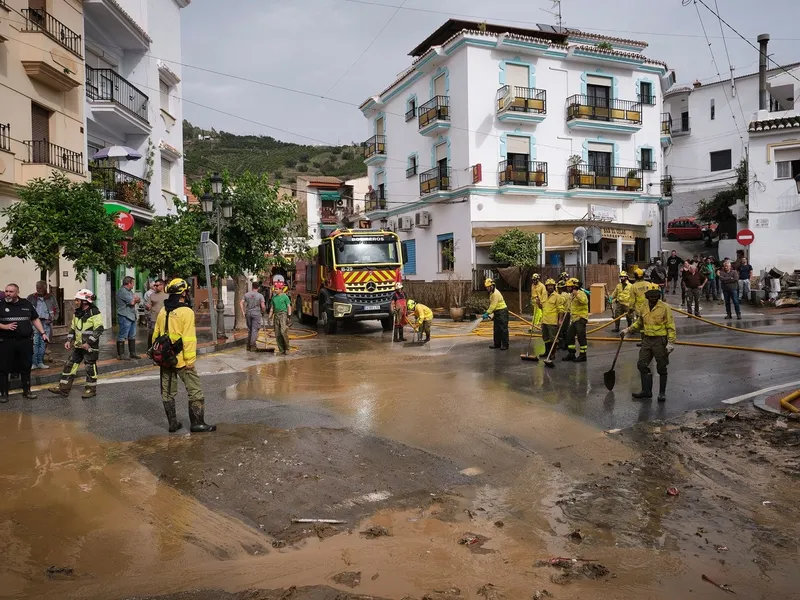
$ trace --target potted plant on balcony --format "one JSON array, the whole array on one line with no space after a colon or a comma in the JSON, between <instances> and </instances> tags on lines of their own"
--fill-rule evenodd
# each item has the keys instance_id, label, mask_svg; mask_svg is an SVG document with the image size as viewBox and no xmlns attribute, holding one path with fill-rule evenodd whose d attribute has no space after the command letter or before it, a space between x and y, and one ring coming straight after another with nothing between
<instances>
[{"instance_id":1,"label":"potted plant on balcony","mask_svg":"<svg viewBox=\"0 0 800 600\"><path fill-rule=\"evenodd\" d=\"M635 169L628 170L626 177L626 191L637 191L641 186L641 179Z\"/></svg>"},{"instance_id":2,"label":"potted plant on balcony","mask_svg":"<svg viewBox=\"0 0 800 600\"><path fill-rule=\"evenodd\" d=\"M583 163L583 159L581 155L571 155L568 160L568 169L569 179L568 183L569 187L573 187L580 182L580 171L579 166Z\"/></svg>"}]
</instances>

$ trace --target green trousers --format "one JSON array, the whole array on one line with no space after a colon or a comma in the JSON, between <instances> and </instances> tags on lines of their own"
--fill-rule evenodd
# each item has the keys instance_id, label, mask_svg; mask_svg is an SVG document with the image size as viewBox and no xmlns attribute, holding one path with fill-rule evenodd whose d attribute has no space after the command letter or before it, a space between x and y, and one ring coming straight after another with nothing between
<instances>
[{"instance_id":1,"label":"green trousers","mask_svg":"<svg viewBox=\"0 0 800 600\"><path fill-rule=\"evenodd\" d=\"M202 414L204 403L204 395L202 390L200 378L194 367L190 368L173 368L161 367L161 390L162 400L165 404L174 403L178 392L178 378L182 381L186 390L189 400L189 408L193 415L198 415Z\"/></svg>"},{"instance_id":2,"label":"green trousers","mask_svg":"<svg viewBox=\"0 0 800 600\"><path fill-rule=\"evenodd\" d=\"M289 335L289 317L287 311L274 312L274 331L279 351L284 354L287 353L290 348Z\"/></svg>"}]
</instances>

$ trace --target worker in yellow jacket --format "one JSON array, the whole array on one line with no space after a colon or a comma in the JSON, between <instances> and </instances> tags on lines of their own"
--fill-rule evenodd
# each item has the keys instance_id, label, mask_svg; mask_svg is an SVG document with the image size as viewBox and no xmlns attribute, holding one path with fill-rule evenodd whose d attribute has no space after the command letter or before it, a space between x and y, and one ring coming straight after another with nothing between
<instances>
[{"instance_id":1,"label":"worker in yellow jacket","mask_svg":"<svg viewBox=\"0 0 800 600\"><path fill-rule=\"evenodd\" d=\"M628 327L632 326L633 318L633 310L632 285L628 279L627 271L621 271L619 275L619 282L611 295L611 299L613 303L613 314L615 319L625 315ZM620 321L616 321L614 331L616 333L620 332Z\"/></svg>"},{"instance_id":2,"label":"worker in yellow jacket","mask_svg":"<svg viewBox=\"0 0 800 600\"><path fill-rule=\"evenodd\" d=\"M650 288L650 283L644 279L644 271L640 268L636 267L634 270L634 276L635 280L632 285L631 294L631 305L635 312L637 317L641 316L647 308L648 304L645 294Z\"/></svg>"},{"instance_id":3,"label":"worker in yellow jacket","mask_svg":"<svg viewBox=\"0 0 800 600\"><path fill-rule=\"evenodd\" d=\"M557 342L556 337L560 324L564 318L567 301L564 296L556 290L556 282L552 279L548 279L544 284L547 295L542 308L542 337L545 344L545 351L539 358L547 358L552 348L553 344Z\"/></svg>"},{"instance_id":4,"label":"worker in yellow jacket","mask_svg":"<svg viewBox=\"0 0 800 600\"><path fill-rule=\"evenodd\" d=\"M635 399L652 399L653 378L649 365L655 357L656 369L659 375L659 389L658 402L666 402L665 394L668 376L669 355L674 349L674 343L676 339L676 328L670 306L661 300L661 288L656 284L650 284L650 288L644 293L648 304L644 312L631 327L624 329L620 334L623 338L631 332L642 331L643 335L637 367L640 372L642 388L641 392L631 394Z\"/></svg>"},{"instance_id":5,"label":"worker in yellow jacket","mask_svg":"<svg viewBox=\"0 0 800 600\"><path fill-rule=\"evenodd\" d=\"M433 321L433 313L430 308L413 300L408 300L407 307L408 315L415 317L415 323L412 328L417 332L425 332L425 338L424 342L426 343L430 342L432 319Z\"/></svg>"},{"instance_id":6,"label":"worker in yellow jacket","mask_svg":"<svg viewBox=\"0 0 800 600\"><path fill-rule=\"evenodd\" d=\"M161 366L160 378L162 399L168 420L170 432L178 431L183 425L177 420L175 400L178 390L178 378L182 381L186 389L189 400L190 431L196 433L216 431L216 426L204 423L204 396L195 364L197 353L197 337L194 312L187 302L189 285L184 279L176 278L169 282L166 291L169 295L157 317L151 345L162 336L168 334L176 353L177 363L174 367Z\"/></svg>"},{"instance_id":7,"label":"worker in yellow jacket","mask_svg":"<svg viewBox=\"0 0 800 600\"><path fill-rule=\"evenodd\" d=\"M543 306L549 294L547 293L546 286L540 280L540 276L538 273L534 273L532 277L531 300L533 320L532 321L533 325L539 325L542 321L542 312Z\"/></svg>"},{"instance_id":8,"label":"worker in yellow jacket","mask_svg":"<svg viewBox=\"0 0 800 600\"><path fill-rule=\"evenodd\" d=\"M489 295L490 304L483 316L484 320L493 319L493 345L489 347L492 349L508 350L509 346L509 330L508 326L509 318L509 312L507 306L501 293L496 287L495 282L490 278L485 279L485 287Z\"/></svg>"},{"instance_id":9,"label":"worker in yellow jacket","mask_svg":"<svg viewBox=\"0 0 800 600\"><path fill-rule=\"evenodd\" d=\"M565 362L586 362L587 343L586 330L589 314L589 301L588 297L582 288L579 280L575 278L568 279L567 286L571 295L571 302L569 310L570 318L570 325L567 334L567 343L568 355L561 360ZM578 341L580 353L576 357L576 349L575 340L576 336Z\"/></svg>"}]
</instances>

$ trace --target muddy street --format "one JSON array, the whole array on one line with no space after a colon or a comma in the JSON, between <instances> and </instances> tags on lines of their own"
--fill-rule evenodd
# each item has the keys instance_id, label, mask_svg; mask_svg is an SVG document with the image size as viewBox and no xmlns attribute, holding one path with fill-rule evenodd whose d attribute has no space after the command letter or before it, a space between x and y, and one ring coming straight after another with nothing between
<instances>
[{"instance_id":1,"label":"muddy street","mask_svg":"<svg viewBox=\"0 0 800 600\"><path fill-rule=\"evenodd\" d=\"M629 397L637 382L634 344L626 345L619 359L615 392L606 392L601 378L616 350L612 343L592 342L587 365L558 365L552 370L518 360L525 338L515 337L511 353L494 353L465 326L435 328L431 345L405 349L368 325L332 338L305 339L287 359L235 350L205 357L197 363L207 398L207 418L220 426L214 435L166 434L156 370L146 369L101 378L97 399L45 397L24 402L17 396L0 410L3 451L0 455L0 542L6 550L0 560L0 596L9 598L332 599L580 598L623 599L722 598L730 591L747 598L800 598L800 578L796 570L800 509L792 499L800 479L800 423L754 409L749 399L770 386L790 391L796 359L784 356L683 347L674 353L668 403L636 403ZM681 339L743 345L742 335L682 323ZM761 348L791 349L793 338L745 340ZM771 324L770 331L790 331L795 324L789 319ZM179 416L186 418L185 396L180 395Z\"/></svg>"}]
</instances>

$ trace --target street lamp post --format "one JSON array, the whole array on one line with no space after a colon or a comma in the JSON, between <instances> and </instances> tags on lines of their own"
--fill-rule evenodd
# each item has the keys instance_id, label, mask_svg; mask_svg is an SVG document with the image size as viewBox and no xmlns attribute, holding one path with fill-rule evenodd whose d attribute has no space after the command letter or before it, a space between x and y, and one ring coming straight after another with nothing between
<instances>
[{"instance_id":1,"label":"street lamp post","mask_svg":"<svg viewBox=\"0 0 800 600\"><path fill-rule=\"evenodd\" d=\"M201 203L203 211L212 218L216 218L217 239L217 243L221 253L222 245L222 237L221 233L223 221L232 218L232 202L222 197L223 179L215 172L211 178L211 193L206 192L201 198ZM224 311L225 305L222 298L222 279L225 273L219 273L217 283L217 293L218 295L216 307L217 317L217 338L226 338L224 319Z\"/></svg>"}]
</instances>

